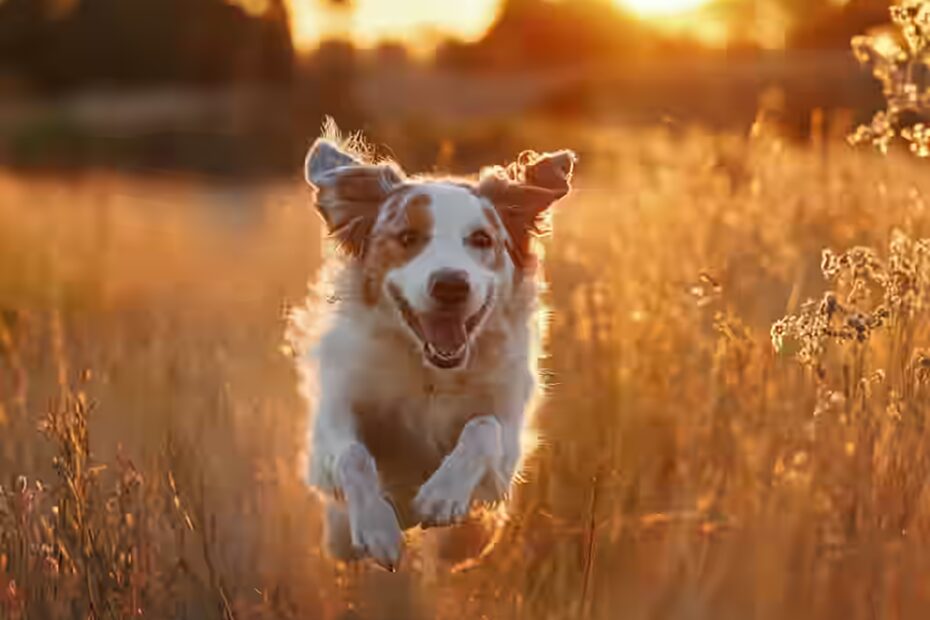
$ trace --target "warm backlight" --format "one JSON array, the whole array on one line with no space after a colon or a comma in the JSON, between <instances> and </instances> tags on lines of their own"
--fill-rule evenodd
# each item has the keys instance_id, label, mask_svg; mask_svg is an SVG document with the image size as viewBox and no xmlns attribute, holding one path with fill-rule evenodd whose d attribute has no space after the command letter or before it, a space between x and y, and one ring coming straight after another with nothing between
<instances>
[{"instance_id":1,"label":"warm backlight","mask_svg":"<svg viewBox=\"0 0 930 620\"><path fill-rule=\"evenodd\" d=\"M349 3L319 0L286 0L290 12L292 33L297 47L304 50L313 49L321 40L332 36L350 39L358 46L369 47L384 41L402 42L415 50L429 49L441 39L448 36L471 41L479 39L493 22L502 5L502 0L353 0ZM709 40L715 38L706 32L709 26L705 19L696 24L692 12L709 4L712 0L610 0L620 9L647 19L659 20L659 26L695 32ZM264 5L268 0L235 0L243 5ZM559 0L570 3L575 0Z\"/></svg>"},{"instance_id":2,"label":"warm backlight","mask_svg":"<svg viewBox=\"0 0 930 620\"><path fill-rule=\"evenodd\" d=\"M622 8L645 17L650 17L669 16L683 13L700 7L708 3L708 0L616 0Z\"/></svg>"},{"instance_id":3,"label":"warm backlight","mask_svg":"<svg viewBox=\"0 0 930 620\"><path fill-rule=\"evenodd\" d=\"M320 0L288 0L295 43L299 49L311 49L322 39L333 35L351 39L357 46L368 47L384 41L399 41L415 48L433 43L446 36L467 40L477 40L492 23L500 6L500 0L457 0L453 2L434 0L354 0L350 3L324 2ZM350 10L338 10L340 4Z\"/></svg>"}]
</instances>

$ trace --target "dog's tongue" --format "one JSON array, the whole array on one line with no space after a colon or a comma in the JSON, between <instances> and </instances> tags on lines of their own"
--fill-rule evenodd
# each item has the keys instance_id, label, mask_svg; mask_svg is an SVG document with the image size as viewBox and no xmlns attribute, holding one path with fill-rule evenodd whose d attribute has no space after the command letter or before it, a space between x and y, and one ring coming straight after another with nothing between
<instances>
[{"instance_id":1,"label":"dog's tongue","mask_svg":"<svg viewBox=\"0 0 930 620\"><path fill-rule=\"evenodd\" d=\"M466 326L461 317L446 315L424 316L420 322L426 341L439 351L445 354L453 354L457 352L466 344L467 338Z\"/></svg>"}]
</instances>

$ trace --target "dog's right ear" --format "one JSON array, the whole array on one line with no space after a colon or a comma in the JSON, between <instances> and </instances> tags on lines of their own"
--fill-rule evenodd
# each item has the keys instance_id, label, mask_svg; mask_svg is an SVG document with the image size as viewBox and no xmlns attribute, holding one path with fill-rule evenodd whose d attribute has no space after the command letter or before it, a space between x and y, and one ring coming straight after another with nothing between
<instances>
[{"instance_id":1,"label":"dog's right ear","mask_svg":"<svg viewBox=\"0 0 930 620\"><path fill-rule=\"evenodd\" d=\"M552 153L523 152L516 161L505 167L497 166L483 169L477 188L479 194L492 202L510 238L508 248L515 265L520 268L531 270L535 268L536 260L531 250L531 239L548 231L546 213L551 206L570 192L572 176L577 157L571 150L562 150Z\"/></svg>"},{"instance_id":2,"label":"dog's right ear","mask_svg":"<svg viewBox=\"0 0 930 620\"><path fill-rule=\"evenodd\" d=\"M347 254L354 257L362 256L381 207L388 195L404 181L401 171L391 164L368 164L340 147L332 140L320 138L312 146L307 156L305 167L306 180L316 191L316 205L325 222L330 234Z\"/></svg>"}]
</instances>

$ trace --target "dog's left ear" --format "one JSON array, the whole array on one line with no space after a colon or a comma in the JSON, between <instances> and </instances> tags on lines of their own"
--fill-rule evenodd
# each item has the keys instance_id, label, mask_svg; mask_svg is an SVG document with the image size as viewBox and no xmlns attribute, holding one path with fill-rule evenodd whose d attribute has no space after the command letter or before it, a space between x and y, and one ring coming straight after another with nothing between
<instances>
[{"instance_id":1,"label":"dog's left ear","mask_svg":"<svg viewBox=\"0 0 930 620\"><path fill-rule=\"evenodd\" d=\"M495 167L483 170L478 186L478 194L491 201L509 234L513 245L511 249L514 260L519 267L531 267L532 260L530 245L531 238L548 232L545 214L552 205L570 192L572 176L577 157L573 151L562 150L552 153L541 154L531 151L524 151L516 161L505 167Z\"/></svg>"},{"instance_id":2,"label":"dog's left ear","mask_svg":"<svg viewBox=\"0 0 930 620\"><path fill-rule=\"evenodd\" d=\"M381 207L390 193L404 182L402 171L390 164L367 164L329 138L320 138L312 146L306 158L305 170L307 182L317 190L316 205L326 224L330 234L347 254L355 258L362 256Z\"/></svg>"}]
</instances>

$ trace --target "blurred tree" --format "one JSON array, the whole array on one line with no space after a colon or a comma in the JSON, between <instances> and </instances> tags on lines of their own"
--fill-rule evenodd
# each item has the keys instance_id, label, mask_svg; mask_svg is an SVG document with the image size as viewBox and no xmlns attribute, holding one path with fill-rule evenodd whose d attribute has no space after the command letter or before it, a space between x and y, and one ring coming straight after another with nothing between
<instances>
[{"instance_id":1,"label":"blurred tree","mask_svg":"<svg viewBox=\"0 0 930 620\"><path fill-rule=\"evenodd\" d=\"M442 65L462 69L526 69L576 66L580 64L630 57L645 45L655 43L656 39L636 20L618 11L606 10L602 0L575 0L571 2L553 2L546 0L505 0L495 22L481 41L475 44L464 44L452 41L445 42L437 51L437 62Z\"/></svg>"},{"instance_id":2,"label":"blurred tree","mask_svg":"<svg viewBox=\"0 0 930 620\"><path fill-rule=\"evenodd\" d=\"M207 84L225 83L236 80L282 82L290 79L294 59L284 0L268 0L263 15L254 16L224 0L76 0L63 11L61 2L39 2L35 0L6 0L0 3L0 72L15 75L42 91L59 91L94 85L117 86L172 82Z\"/></svg>"},{"instance_id":3,"label":"blurred tree","mask_svg":"<svg viewBox=\"0 0 930 620\"><path fill-rule=\"evenodd\" d=\"M835 0L772 0L778 7L783 10L793 25L799 25L813 18L819 18L824 12L837 7L841 4Z\"/></svg>"},{"instance_id":4,"label":"blurred tree","mask_svg":"<svg viewBox=\"0 0 930 620\"><path fill-rule=\"evenodd\" d=\"M355 92L355 88L360 74L360 61L358 51L350 41L331 39L322 42L317 50L308 60L307 73L298 85L299 99L308 103L307 109L302 112L302 116L313 117L313 124L317 128L325 115L332 115L344 126L360 126L364 116L358 107Z\"/></svg>"},{"instance_id":5,"label":"blurred tree","mask_svg":"<svg viewBox=\"0 0 930 620\"><path fill-rule=\"evenodd\" d=\"M782 35L784 46L789 48L848 49L851 37L868 27L887 21L889 0L760 0L713 0L705 10L727 25L729 46L733 48L772 47L766 39Z\"/></svg>"},{"instance_id":6,"label":"blurred tree","mask_svg":"<svg viewBox=\"0 0 930 620\"><path fill-rule=\"evenodd\" d=\"M849 50L851 38L868 30L889 21L889 0L850 0L843 4L835 2L826 2L819 12L811 12L805 17L800 14L788 42L790 47L802 49L838 49Z\"/></svg>"},{"instance_id":7,"label":"blurred tree","mask_svg":"<svg viewBox=\"0 0 930 620\"><path fill-rule=\"evenodd\" d=\"M295 86L296 98L300 107L298 115L303 123L307 123L307 133L316 133L326 115L333 116L343 127L358 127L363 123L364 115L358 106L355 91L361 70L361 58L352 41L352 29L356 6L354 0L316 0L318 18L324 21L321 30L325 37L313 53L304 58L303 69L300 79Z\"/></svg>"},{"instance_id":8,"label":"blurred tree","mask_svg":"<svg viewBox=\"0 0 930 620\"><path fill-rule=\"evenodd\" d=\"M399 69L407 68L411 65L411 61L409 49L402 43L394 41L387 41L378 45L374 51L374 61L377 66L386 68Z\"/></svg>"}]
</instances>

